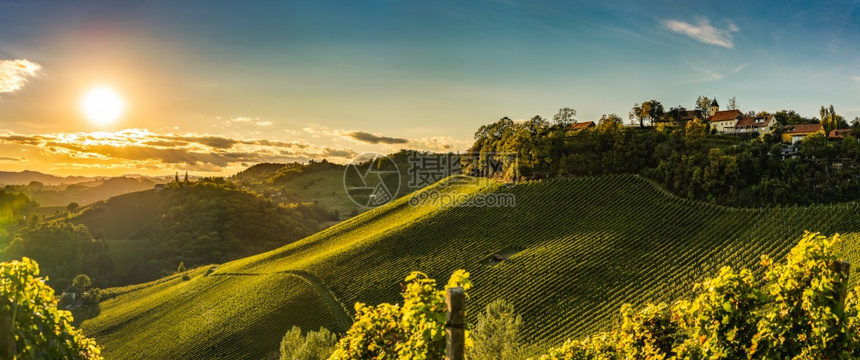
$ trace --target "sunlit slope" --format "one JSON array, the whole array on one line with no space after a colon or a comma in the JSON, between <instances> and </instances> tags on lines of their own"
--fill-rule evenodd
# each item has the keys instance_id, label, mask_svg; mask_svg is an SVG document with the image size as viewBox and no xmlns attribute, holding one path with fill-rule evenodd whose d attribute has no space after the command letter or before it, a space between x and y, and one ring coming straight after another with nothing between
<instances>
[{"instance_id":1,"label":"sunlit slope","mask_svg":"<svg viewBox=\"0 0 860 360\"><path fill-rule=\"evenodd\" d=\"M470 292L469 307L472 322L477 311L494 299L503 298L513 303L524 322L523 334L528 342L552 344L593 332L614 320L621 303L671 300L688 294L694 282L714 274L724 265L757 267L761 253L781 258L805 230L846 233L846 253L855 264L860 263L859 212L856 204L765 209L734 209L688 201L669 195L638 176L615 176L526 182L509 187L498 183L445 188L434 186L424 190L445 194L510 193L516 197L515 207L441 207L435 202L412 207L407 196L309 237L276 250L224 264L208 276L179 286L215 281L218 294L231 293L249 294L243 289L264 278L273 281L285 273L309 273L342 306L319 309L326 302L302 304L285 295L284 299L245 295L235 307L256 308L276 301L297 314L330 314L342 307L351 312L353 303L398 302L401 281L411 270L420 270L445 281L454 269L466 268L477 286ZM98 319L84 323L84 329L108 347L155 347L153 338L137 333L162 331L160 324L145 325L157 317L149 308L187 302L190 309L210 301L201 288L197 293L168 288L158 295L136 291L113 300ZM186 341L176 342L168 355L210 351L203 345L211 342L201 334L194 334ZM205 313L173 311L163 325L204 321ZM285 327L251 323L243 326L257 332L285 332ZM498 265L488 261L496 253L511 256ZM318 327L293 320L304 329ZM135 319L142 326L117 319ZM180 302L174 292L185 293ZM276 340L266 346L277 349ZM217 321L244 321L231 318Z\"/></svg>"},{"instance_id":2,"label":"sunlit slope","mask_svg":"<svg viewBox=\"0 0 860 360\"><path fill-rule=\"evenodd\" d=\"M191 279L186 281L177 276L172 279L132 287L129 291L102 303L102 312L97 318L84 322L82 328L89 334L97 337L104 348L106 359L261 359L277 352L281 336L295 324L305 329L317 329L321 326L337 330L345 325L338 323L332 308L310 282L300 276L289 274L271 274L232 276L205 275L206 269L190 271Z\"/></svg>"},{"instance_id":3,"label":"sunlit slope","mask_svg":"<svg viewBox=\"0 0 860 360\"><path fill-rule=\"evenodd\" d=\"M804 230L850 233L860 231L860 218L856 204L764 209L735 209L684 200L661 191L646 180L633 176L604 177L527 182L510 187L493 184L489 190L463 186L456 191L511 193L516 196L516 206L508 208L450 207L442 209L436 204L413 208L404 199L278 250L226 264L219 271L263 273L301 268L317 275L344 303L398 301L399 283L410 270L421 270L437 278L446 278L454 269L464 268L471 272L476 285L470 302L475 310L500 297L513 302L524 319L527 340L539 342L558 342L567 337L591 333L615 318L621 303L669 300L687 293L697 281L714 274L724 265L756 267L761 254L781 257L794 245ZM487 261L495 253L517 253L494 267Z\"/></svg>"}]
</instances>

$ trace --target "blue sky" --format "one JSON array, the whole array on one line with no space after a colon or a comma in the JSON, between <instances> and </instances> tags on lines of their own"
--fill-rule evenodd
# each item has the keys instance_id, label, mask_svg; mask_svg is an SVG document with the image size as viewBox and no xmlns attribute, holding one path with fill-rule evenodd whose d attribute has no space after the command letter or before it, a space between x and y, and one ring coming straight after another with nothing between
<instances>
[{"instance_id":1,"label":"blue sky","mask_svg":"<svg viewBox=\"0 0 860 360\"><path fill-rule=\"evenodd\" d=\"M559 107L575 107L581 121L595 120L605 113L617 113L625 118L634 103L651 99L692 108L697 95L715 96L723 104L734 95L742 111L796 110L806 116L815 116L819 106L832 104L848 120L860 114L860 1L766 3L661 1L655 2L602 2L487 0L483 1L411 1L143 2L84 1L72 4L31 1L0 2L0 61L26 60L40 67L34 72L7 72L5 79L21 79L16 90L0 91L0 130L10 135L44 135L40 143L5 140L0 149L0 170L52 163L50 170L60 173L125 173L133 169L170 174L174 169L227 174L250 162L301 160L316 157L344 157L365 151L391 151L404 146L435 150L464 148L478 126L506 116L517 119L540 115L550 118ZM295 144L287 148L236 147L223 161L191 156L178 160L150 150L118 160L99 152L83 154L76 148L61 152L45 150L73 134L147 128L144 138L168 134L241 140L265 139ZM97 126L86 120L76 108L82 93L98 83L114 87L126 100L129 108L123 118L109 126ZM193 154L207 151L205 147L179 147Z\"/></svg>"}]
</instances>

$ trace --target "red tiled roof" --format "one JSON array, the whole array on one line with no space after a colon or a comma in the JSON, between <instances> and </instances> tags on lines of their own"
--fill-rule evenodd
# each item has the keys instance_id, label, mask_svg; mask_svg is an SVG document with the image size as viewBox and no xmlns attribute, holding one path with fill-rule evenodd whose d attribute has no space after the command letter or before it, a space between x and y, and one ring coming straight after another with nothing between
<instances>
[{"instance_id":1,"label":"red tiled roof","mask_svg":"<svg viewBox=\"0 0 860 360\"><path fill-rule=\"evenodd\" d=\"M799 124L797 125L786 125L785 128L784 133L813 133L818 131L822 129L822 124Z\"/></svg>"},{"instance_id":2,"label":"red tiled roof","mask_svg":"<svg viewBox=\"0 0 860 360\"><path fill-rule=\"evenodd\" d=\"M596 126L594 122L592 121L588 121L590 122L585 122L573 124L571 127L572 130L579 130L589 128Z\"/></svg>"},{"instance_id":3,"label":"red tiled roof","mask_svg":"<svg viewBox=\"0 0 860 360\"><path fill-rule=\"evenodd\" d=\"M727 110L715 112L715 114L709 118L710 122L733 120L737 118L742 115L741 111L737 110Z\"/></svg>"},{"instance_id":4,"label":"red tiled roof","mask_svg":"<svg viewBox=\"0 0 860 360\"><path fill-rule=\"evenodd\" d=\"M753 127L764 127L770 122L774 115L767 115L763 117L745 117L738 121L735 126L736 128Z\"/></svg>"},{"instance_id":5,"label":"red tiled roof","mask_svg":"<svg viewBox=\"0 0 860 360\"><path fill-rule=\"evenodd\" d=\"M851 129L833 129L828 135L829 138L844 138L849 135L850 135L851 131Z\"/></svg>"}]
</instances>

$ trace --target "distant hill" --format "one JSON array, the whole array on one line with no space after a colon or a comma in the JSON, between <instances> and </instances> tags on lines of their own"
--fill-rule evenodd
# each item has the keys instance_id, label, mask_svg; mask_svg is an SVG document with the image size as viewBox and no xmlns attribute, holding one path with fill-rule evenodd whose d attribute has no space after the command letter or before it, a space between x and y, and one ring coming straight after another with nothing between
<instances>
[{"instance_id":1,"label":"distant hill","mask_svg":"<svg viewBox=\"0 0 860 360\"><path fill-rule=\"evenodd\" d=\"M74 176L62 177L46 174L40 172L25 170L26 171L16 172L0 171L0 185L25 185L35 181L47 185L72 184L94 180L96 178L90 177Z\"/></svg>"},{"instance_id":2,"label":"distant hill","mask_svg":"<svg viewBox=\"0 0 860 360\"><path fill-rule=\"evenodd\" d=\"M325 161L317 161L308 163L262 163L254 165L228 178L230 180L249 190L262 195L277 203L313 202L329 212L337 214L342 221L370 209L354 202L348 195L344 184L347 167L342 164L338 164ZM409 169L408 156L409 152L404 150L399 152L387 155L397 166L400 173L400 186L394 197L401 197L414 190L409 188Z\"/></svg>"},{"instance_id":3,"label":"distant hill","mask_svg":"<svg viewBox=\"0 0 860 360\"><path fill-rule=\"evenodd\" d=\"M523 319L523 340L541 346L558 345L566 338L583 336L605 328L615 320L621 304L669 301L688 294L694 283L716 274L723 265L756 269L762 254L781 259L806 230L843 234L845 255L853 263L860 263L860 210L856 204L800 206L754 209L739 209L680 199L637 175L608 176L530 181L511 186L493 182L443 187L438 184L360 215L318 233L275 250L191 273L190 281L168 280L141 286L103 302L100 316L82 323L83 332L96 338L110 358L262 358L278 350L279 337L294 324L308 330L323 326L338 332L347 328L335 319L343 310L352 315L354 303L398 302L403 278L416 269L444 282L456 268L469 270L475 285L468 300L468 321L474 324L476 313L492 300L502 298L513 304ZM515 198L515 207L444 206L442 198L459 194L474 199L477 195Z\"/></svg>"},{"instance_id":4,"label":"distant hill","mask_svg":"<svg viewBox=\"0 0 860 360\"><path fill-rule=\"evenodd\" d=\"M266 251L299 239L318 231L331 215L313 204L292 204L288 206L279 206L252 193L239 189L234 185L221 179L207 179L188 183L172 183L161 190L150 190L122 195L83 207L70 221L76 224L85 224L95 238L106 240L116 270L106 281L113 284L132 284L155 279L162 275L172 273L181 261L190 267L216 262L223 262Z\"/></svg>"},{"instance_id":5,"label":"distant hill","mask_svg":"<svg viewBox=\"0 0 860 360\"><path fill-rule=\"evenodd\" d=\"M37 188L33 189L29 188L24 191L35 199L41 206L65 206L72 202L83 205L106 199L127 193L153 189L157 182L149 178L114 177L110 178L84 182L69 185L64 188L55 189L51 188ZM158 183L165 183L161 179Z\"/></svg>"}]
</instances>

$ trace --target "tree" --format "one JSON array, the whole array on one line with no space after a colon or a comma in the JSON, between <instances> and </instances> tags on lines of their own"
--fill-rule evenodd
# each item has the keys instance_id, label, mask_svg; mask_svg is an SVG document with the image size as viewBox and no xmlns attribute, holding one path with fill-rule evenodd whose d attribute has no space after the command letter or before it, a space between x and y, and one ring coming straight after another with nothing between
<instances>
[{"instance_id":1,"label":"tree","mask_svg":"<svg viewBox=\"0 0 860 360\"><path fill-rule=\"evenodd\" d=\"M819 123L820 121L814 118L806 118L802 116L793 110L780 110L774 114L774 116L780 125L791 125L804 124Z\"/></svg>"},{"instance_id":2,"label":"tree","mask_svg":"<svg viewBox=\"0 0 860 360\"><path fill-rule=\"evenodd\" d=\"M618 115L613 113L611 114L606 114L602 115L598 122L597 127L600 130L605 132L610 129L617 129L623 126L623 119Z\"/></svg>"},{"instance_id":3,"label":"tree","mask_svg":"<svg viewBox=\"0 0 860 360\"><path fill-rule=\"evenodd\" d=\"M685 131L685 143L688 148L694 148L700 146L704 142L707 132L707 126L702 120L698 119L694 119L686 124Z\"/></svg>"},{"instance_id":4,"label":"tree","mask_svg":"<svg viewBox=\"0 0 860 360\"><path fill-rule=\"evenodd\" d=\"M860 138L860 117L855 117L852 121L850 127L852 136L856 138Z\"/></svg>"},{"instance_id":5,"label":"tree","mask_svg":"<svg viewBox=\"0 0 860 360\"><path fill-rule=\"evenodd\" d=\"M641 127L644 127L645 122L651 122L663 115L664 109L662 104L658 101L654 100L650 100L642 103L643 104L635 104L628 117L632 120L637 119Z\"/></svg>"},{"instance_id":6,"label":"tree","mask_svg":"<svg viewBox=\"0 0 860 360\"><path fill-rule=\"evenodd\" d=\"M680 106L670 108L669 112L666 114L669 121L673 122L673 123L681 126L687 110L684 107L679 105Z\"/></svg>"},{"instance_id":7,"label":"tree","mask_svg":"<svg viewBox=\"0 0 860 360\"><path fill-rule=\"evenodd\" d=\"M522 324L521 316L515 314L513 306L501 299L497 299L486 306L485 313L478 314L478 322L471 334L473 345L468 354L470 359L477 360L512 359L521 358L519 351L520 347L519 338L519 329Z\"/></svg>"},{"instance_id":8,"label":"tree","mask_svg":"<svg viewBox=\"0 0 860 360\"><path fill-rule=\"evenodd\" d=\"M74 212L79 206L80 205L76 202L70 202L67 206L67 210L71 212Z\"/></svg>"},{"instance_id":9,"label":"tree","mask_svg":"<svg viewBox=\"0 0 860 360\"><path fill-rule=\"evenodd\" d=\"M34 261L25 257L20 261L0 262L0 278L3 284L0 288L0 359L101 359L101 350L93 339L87 337L72 325L72 315L67 311L57 309L57 301L54 295L54 290L45 284L44 278L39 277L39 265Z\"/></svg>"},{"instance_id":10,"label":"tree","mask_svg":"<svg viewBox=\"0 0 860 360\"><path fill-rule=\"evenodd\" d=\"M79 274L73 279L72 284L73 288L78 295L82 294L92 285L91 280L86 274Z\"/></svg>"},{"instance_id":11,"label":"tree","mask_svg":"<svg viewBox=\"0 0 860 360\"><path fill-rule=\"evenodd\" d=\"M553 117L555 124L561 127L566 127L577 122L574 117L576 116L576 109L565 107L560 109Z\"/></svg>"},{"instance_id":12,"label":"tree","mask_svg":"<svg viewBox=\"0 0 860 360\"><path fill-rule=\"evenodd\" d=\"M849 126L846 120L841 116L836 114L832 104L827 108L821 105L820 112L820 120L826 134L829 134L832 130L839 129L848 128Z\"/></svg>"},{"instance_id":13,"label":"tree","mask_svg":"<svg viewBox=\"0 0 860 360\"><path fill-rule=\"evenodd\" d=\"M329 358L334 351L335 346L337 343L337 337L327 329L321 327L318 331L309 331L306 336L302 336L300 327L294 326L285 334L280 344L280 360L324 360Z\"/></svg>"},{"instance_id":14,"label":"tree","mask_svg":"<svg viewBox=\"0 0 860 360\"><path fill-rule=\"evenodd\" d=\"M702 95L697 98L695 105L695 109L697 112L698 117L702 119L706 118L709 113L712 100L706 96Z\"/></svg>"},{"instance_id":15,"label":"tree","mask_svg":"<svg viewBox=\"0 0 860 360\"><path fill-rule=\"evenodd\" d=\"M181 273L186 271L186 267L185 266L184 261L180 261L180 262L177 268L176 273Z\"/></svg>"},{"instance_id":16,"label":"tree","mask_svg":"<svg viewBox=\"0 0 860 360\"><path fill-rule=\"evenodd\" d=\"M737 110L738 108L737 104L736 97L733 97L728 100L728 104L727 105L729 110Z\"/></svg>"}]
</instances>

